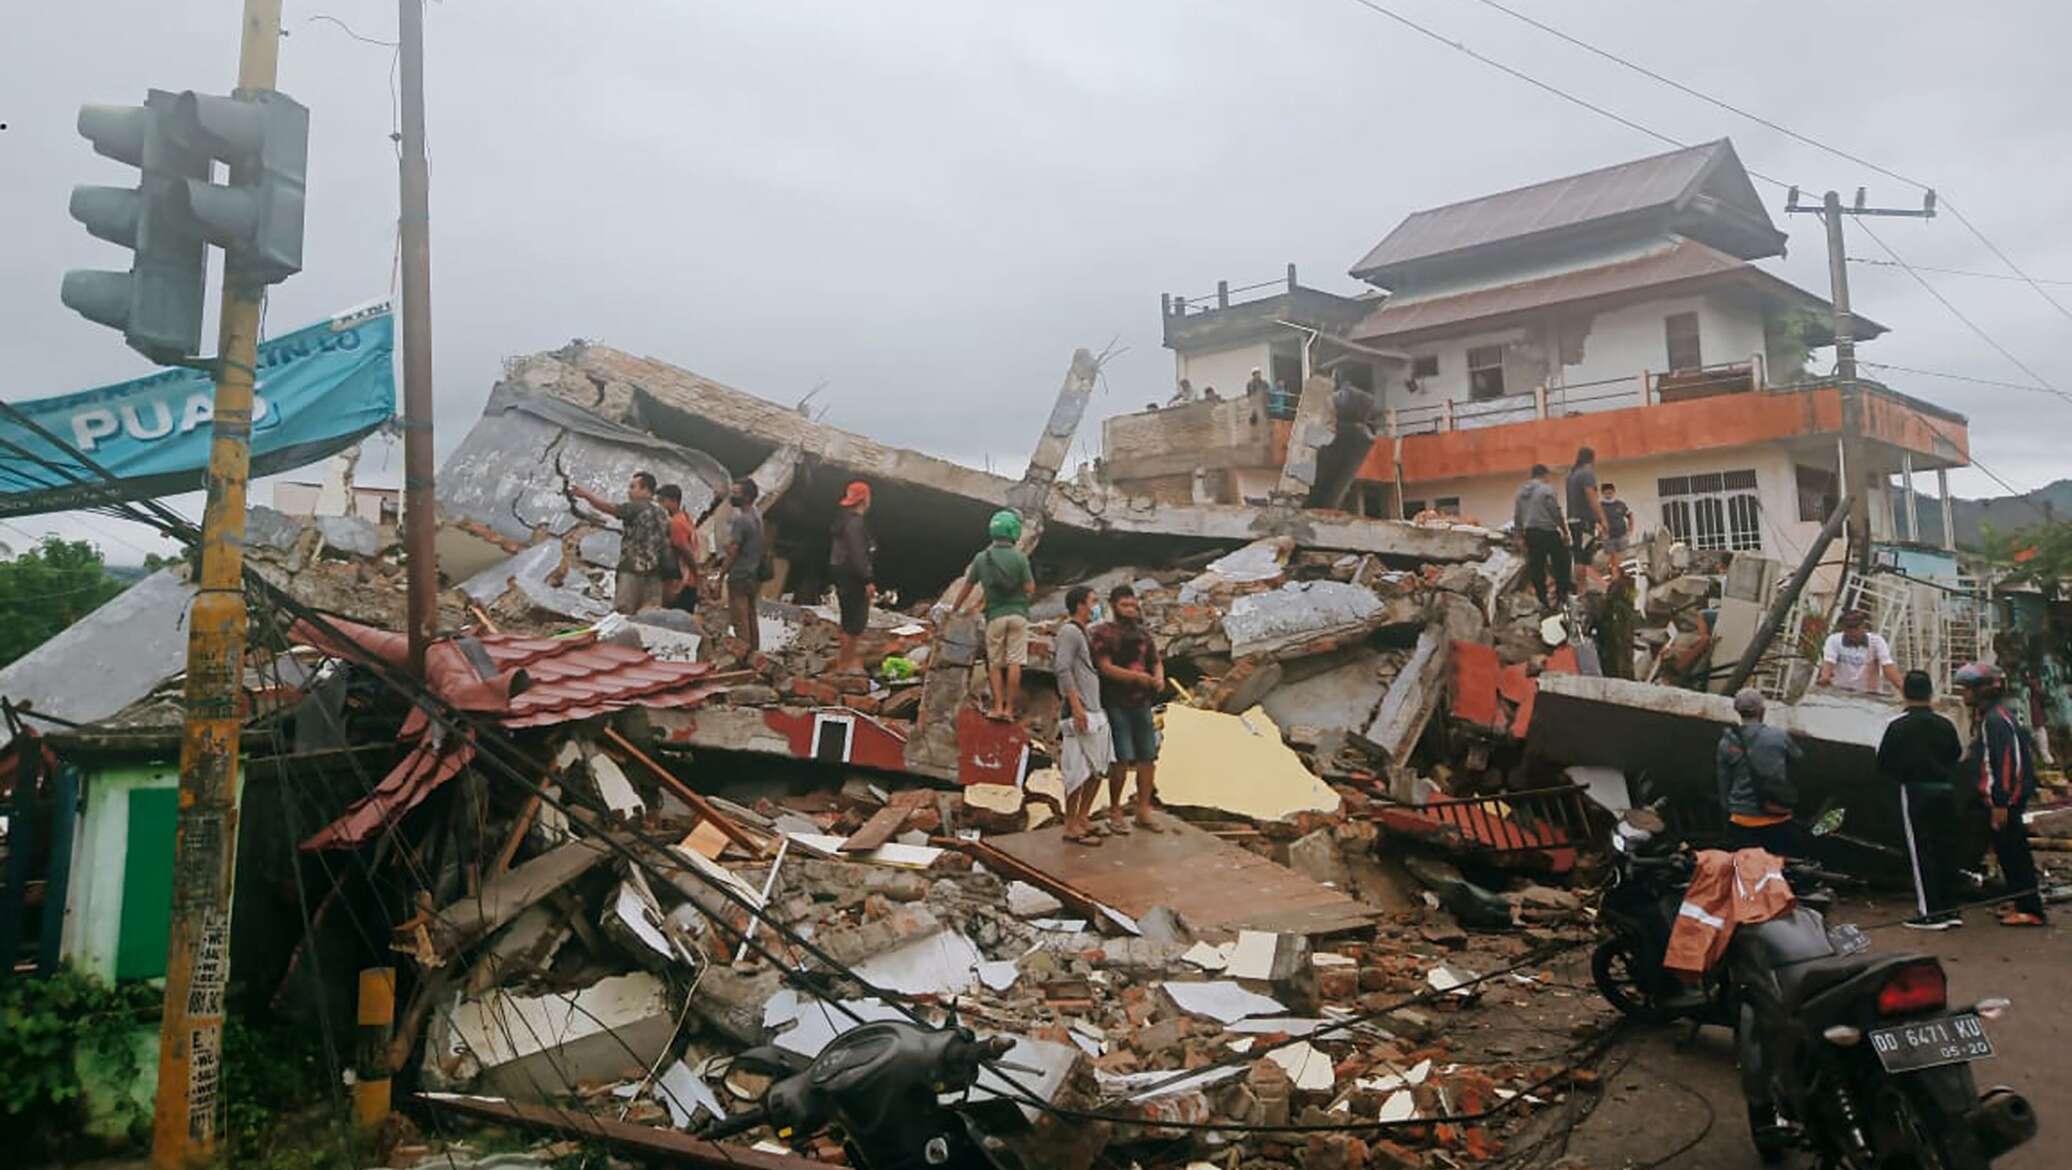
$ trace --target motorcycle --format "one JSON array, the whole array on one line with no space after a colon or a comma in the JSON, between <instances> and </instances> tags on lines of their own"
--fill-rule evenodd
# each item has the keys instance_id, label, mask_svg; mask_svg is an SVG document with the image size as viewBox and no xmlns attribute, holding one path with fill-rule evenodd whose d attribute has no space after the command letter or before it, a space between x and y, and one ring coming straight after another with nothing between
<instances>
[{"instance_id":1,"label":"motorcycle","mask_svg":"<svg viewBox=\"0 0 2072 1170\"><path fill-rule=\"evenodd\" d=\"M700 1135L714 1141L768 1124L782 1140L796 1140L828 1128L840 1133L849 1166L867 1170L1022 1170L1023 1162L1000 1135L1027 1127L1016 1105L1000 1097L974 1102L970 1094L984 1065L1035 1072L1000 1061L1014 1042L1004 1037L981 1039L962 1027L931 1029L900 1020L865 1023L836 1037L810 1063L797 1054L766 1045L737 1055L736 1066L781 1078L772 1082L758 1106L717 1122ZM961 1095L956 1105L944 1105L944 1096Z\"/></svg>"},{"instance_id":2,"label":"motorcycle","mask_svg":"<svg viewBox=\"0 0 2072 1170\"><path fill-rule=\"evenodd\" d=\"M1592 956L1592 976L1607 1001L1627 1016L1652 1023L1680 1019L1731 1028L1754 1144L1765 1162L1777 1162L1794 1146L1814 1152L1824 1170L1984 1170L1996 1159L2034 1136L2038 1123L2029 1101L2008 1087L1978 1092L1969 1063L1994 1055L1984 1024L2005 1014L2010 1001L1994 997L1952 1011L1942 964L1929 954L1869 954L1869 940L1854 925L1827 925L1832 893L1815 887L1820 871L1788 861L1786 879L1807 890L1788 914L1737 930L1705 987L1693 993L1661 966L1692 870L1691 853L1668 833L1656 807L1630 810L1614 830L1611 876L1598 912L1603 936Z\"/></svg>"}]
</instances>

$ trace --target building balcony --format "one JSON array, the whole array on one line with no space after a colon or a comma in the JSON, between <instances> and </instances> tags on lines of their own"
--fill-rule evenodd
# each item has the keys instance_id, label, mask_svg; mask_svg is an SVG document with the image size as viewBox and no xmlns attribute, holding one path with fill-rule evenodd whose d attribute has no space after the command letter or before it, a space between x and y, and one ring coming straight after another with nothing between
<instances>
[{"instance_id":1,"label":"building balcony","mask_svg":"<svg viewBox=\"0 0 2072 1170\"><path fill-rule=\"evenodd\" d=\"M1437 482L1495 475L1522 476L1536 463L1564 467L1581 445L1593 447L1600 462L1613 463L1785 441L1840 437L1845 424L1842 387L1832 381L1765 387L1760 361L1666 374L1643 371L1629 378L1470 401L1388 409L1382 433L1357 475L1375 482ZM1968 464L1968 431L1965 417L1860 378L1863 395L1862 433L1866 439L1910 460L1913 470L1947 469Z\"/></svg>"}]
</instances>

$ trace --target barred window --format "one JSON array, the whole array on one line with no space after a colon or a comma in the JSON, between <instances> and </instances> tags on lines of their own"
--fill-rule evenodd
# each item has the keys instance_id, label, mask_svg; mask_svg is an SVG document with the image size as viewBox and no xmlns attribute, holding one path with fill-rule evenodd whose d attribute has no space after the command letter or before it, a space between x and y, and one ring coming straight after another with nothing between
<instances>
[{"instance_id":1,"label":"barred window","mask_svg":"<svg viewBox=\"0 0 2072 1170\"><path fill-rule=\"evenodd\" d=\"M1761 522L1756 473L1751 469L1659 478L1658 487L1663 522L1673 534L1694 549L1744 551L1761 549Z\"/></svg>"}]
</instances>

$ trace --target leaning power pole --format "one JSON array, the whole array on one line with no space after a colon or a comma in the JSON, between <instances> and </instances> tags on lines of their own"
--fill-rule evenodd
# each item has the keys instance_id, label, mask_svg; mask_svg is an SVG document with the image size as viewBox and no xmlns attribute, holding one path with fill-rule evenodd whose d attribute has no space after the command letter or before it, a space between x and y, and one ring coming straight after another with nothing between
<instances>
[{"instance_id":1,"label":"leaning power pole","mask_svg":"<svg viewBox=\"0 0 2072 1170\"><path fill-rule=\"evenodd\" d=\"M437 578L435 528L433 397L428 188L423 81L423 0L398 0L401 90L400 217L403 317L404 540L407 569L407 628L411 670L422 677L426 651L435 633Z\"/></svg>"},{"instance_id":2,"label":"leaning power pole","mask_svg":"<svg viewBox=\"0 0 2072 1170\"><path fill-rule=\"evenodd\" d=\"M1927 190L1920 210L1867 207L1865 189L1858 188L1853 205L1845 206L1837 192L1827 191L1820 206L1801 205L1796 185L1788 190L1786 212L1820 215L1825 227L1829 260L1836 367L1843 413L1837 477L1842 497L1851 502L1848 524L1856 534L1856 567L1859 574L1869 570L1871 551L1869 516L1870 486L1865 476L1864 431L1864 396L1858 377L1854 345L1854 319L1851 311L1843 224L1843 216L1871 216L1931 218L1935 215L1935 191Z\"/></svg>"}]
</instances>

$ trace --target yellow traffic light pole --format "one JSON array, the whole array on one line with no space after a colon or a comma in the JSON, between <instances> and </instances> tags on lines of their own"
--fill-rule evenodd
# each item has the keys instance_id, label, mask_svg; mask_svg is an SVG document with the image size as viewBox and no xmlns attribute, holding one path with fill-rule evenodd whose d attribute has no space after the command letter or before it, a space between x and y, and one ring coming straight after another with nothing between
<instances>
[{"instance_id":1,"label":"yellow traffic light pole","mask_svg":"<svg viewBox=\"0 0 2072 1170\"><path fill-rule=\"evenodd\" d=\"M225 261L211 444L202 530L199 591L190 616L170 932L152 1152L156 1170L181 1170L214 1156L219 1136L224 997L228 981L230 905L237 827L240 712L247 615L241 583L255 370L263 282L242 273L234 252ZM281 0L244 0L238 86L239 95L274 90L278 70Z\"/></svg>"}]
</instances>

